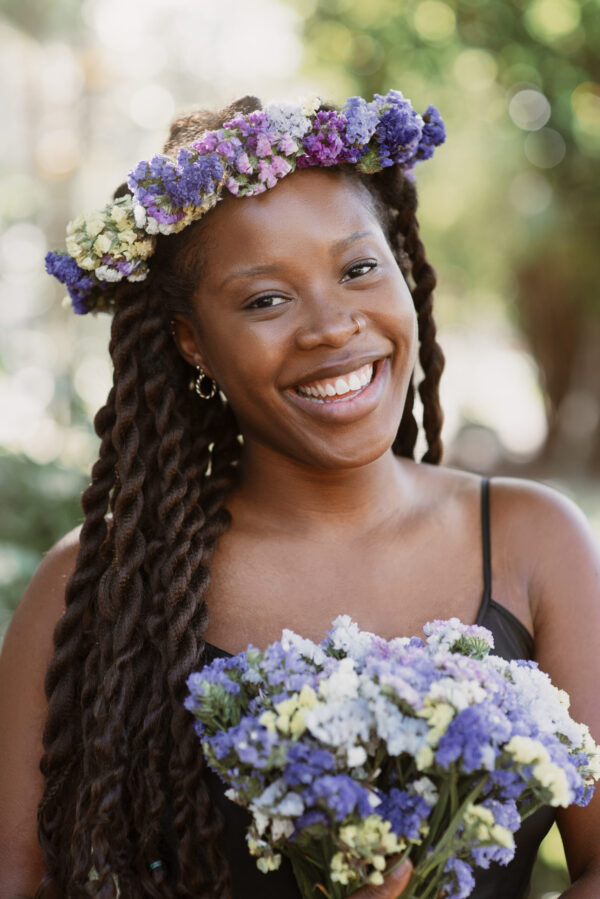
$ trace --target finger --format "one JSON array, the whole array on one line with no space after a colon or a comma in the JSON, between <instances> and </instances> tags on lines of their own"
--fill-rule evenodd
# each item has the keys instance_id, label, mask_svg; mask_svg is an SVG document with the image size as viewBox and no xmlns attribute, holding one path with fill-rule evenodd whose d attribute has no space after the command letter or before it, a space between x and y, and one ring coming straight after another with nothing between
<instances>
[{"instance_id":1,"label":"finger","mask_svg":"<svg viewBox=\"0 0 600 899\"><path fill-rule=\"evenodd\" d=\"M363 887L354 894L354 899L398 899L408 884L410 880L413 868L412 864L410 860L406 860L386 876L382 884L377 886L373 885L368 885Z\"/></svg>"}]
</instances>

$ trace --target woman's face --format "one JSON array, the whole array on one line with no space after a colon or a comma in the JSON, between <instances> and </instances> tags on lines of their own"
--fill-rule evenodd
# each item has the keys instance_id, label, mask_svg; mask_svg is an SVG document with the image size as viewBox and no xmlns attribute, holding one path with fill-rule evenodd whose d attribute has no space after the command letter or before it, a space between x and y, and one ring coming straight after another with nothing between
<instances>
[{"instance_id":1,"label":"woman's face","mask_svg":"<svg viewBox=\"0 0 600 899\"><path fill-rule=\"evenodd\" d=\"M265 448L317 468L353 467L366 464L384 454L395 437L417 351L417 323L412 298L364 189L333 173L311 168L286 177L276 188L254 198L227 198L210 214L200 251L207 262L193 300L197 322L189 328L179 326L179 343L186 358L208 370L228 398L249 449Z\"/></svg>"}]
</instances>

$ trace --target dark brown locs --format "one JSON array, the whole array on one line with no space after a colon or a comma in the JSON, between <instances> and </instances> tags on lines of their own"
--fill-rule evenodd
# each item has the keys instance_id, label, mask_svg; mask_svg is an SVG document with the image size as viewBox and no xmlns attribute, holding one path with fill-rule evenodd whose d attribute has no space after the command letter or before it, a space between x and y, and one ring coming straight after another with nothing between
<instances>
[{"instance_id":1,"label":"dark brown locs","mask_svg":"<svg viewBox=\"0 0 600 899\"><path fill-rule=\"evenodd\" d=\"M230 896L229 868L221 847L222 821L209 793L198 740L183 704L187 676L202 664L207 612L205 599L215 544L229 524L226 499L236 481L241 452L239 429L230 408L218 397L202 403L188 387L194 372L181 357L170 334L169 321L174 312L190 313L190 298L201 274L201 231L210 221L210 216L179 234L160 238L147 281L121 285L109 345L114 367L113 388L94 421L101 449L82 499L84 518L76 567L66 587L66 611L55 629L55 652L46 677L48 708L41 765L45 784L38 816L40 840L48 869L35 897L117 897L116 875L121 899L193 899L225 899ZM408 256L420 343L419 356L424 375L418 389L424 406L423 422L428 448L421 461L439 464L443 450L440 435L443 418L437 392L444 359L437 342L431 302L436 279L418 236L415 185L399 172L391 170L362 179L374 198L398 262L405 272ZM245 98L221 114L194 114L174 123L166 152L196 139L204 129L217 127L238 111L248 112L260 106L254 98ZM393 450L398 455L413 459L418 430L413 411L414 389L412 378Z\"/></svg>"}]
</instances>

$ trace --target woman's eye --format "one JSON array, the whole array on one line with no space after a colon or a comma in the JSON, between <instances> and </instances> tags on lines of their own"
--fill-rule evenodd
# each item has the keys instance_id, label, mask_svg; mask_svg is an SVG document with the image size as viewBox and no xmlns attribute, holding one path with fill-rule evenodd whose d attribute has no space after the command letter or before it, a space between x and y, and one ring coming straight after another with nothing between
<instances>
[{"instance_id":1,"label":"woman's eye","mask_svg":"<svg viewBox=\"0 0 600 899\"><path fill-rule=\"evenodd\" d=\"M377 267L377 263L373 260L366 260L354 264L347 270L342 280L350 279L351 280L369 273L371 271Z\"/></svg>"},{"instance_id":2,"label":"woman's eye","mask_svg":"<svg viewBox=\"0 0 600 899\"><path fill-rule=\"evenodd\" d=\"M276 295L265 295L257 298L248 304L247 308L254 309L269 309L287 302L284 297Z\"/></svg>"}]
</instances>

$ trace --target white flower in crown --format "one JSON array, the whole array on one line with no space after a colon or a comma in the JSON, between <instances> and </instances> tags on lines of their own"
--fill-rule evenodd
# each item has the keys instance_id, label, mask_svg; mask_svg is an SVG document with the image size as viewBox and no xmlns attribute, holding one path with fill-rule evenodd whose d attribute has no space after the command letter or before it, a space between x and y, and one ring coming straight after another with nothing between
<instances>
[{"instance_id":1,"label":"white flower in crown","mask_svg":"<svg viewBox=\"0 0 600 899\"><path fill-rule=\"evenodd\" d=\"M319 110L322 104L321 99L316 95L311 95L304 98L299 98L300 107L302 114L309 117L315 115Z\"/></svg>"}]
</instances>

